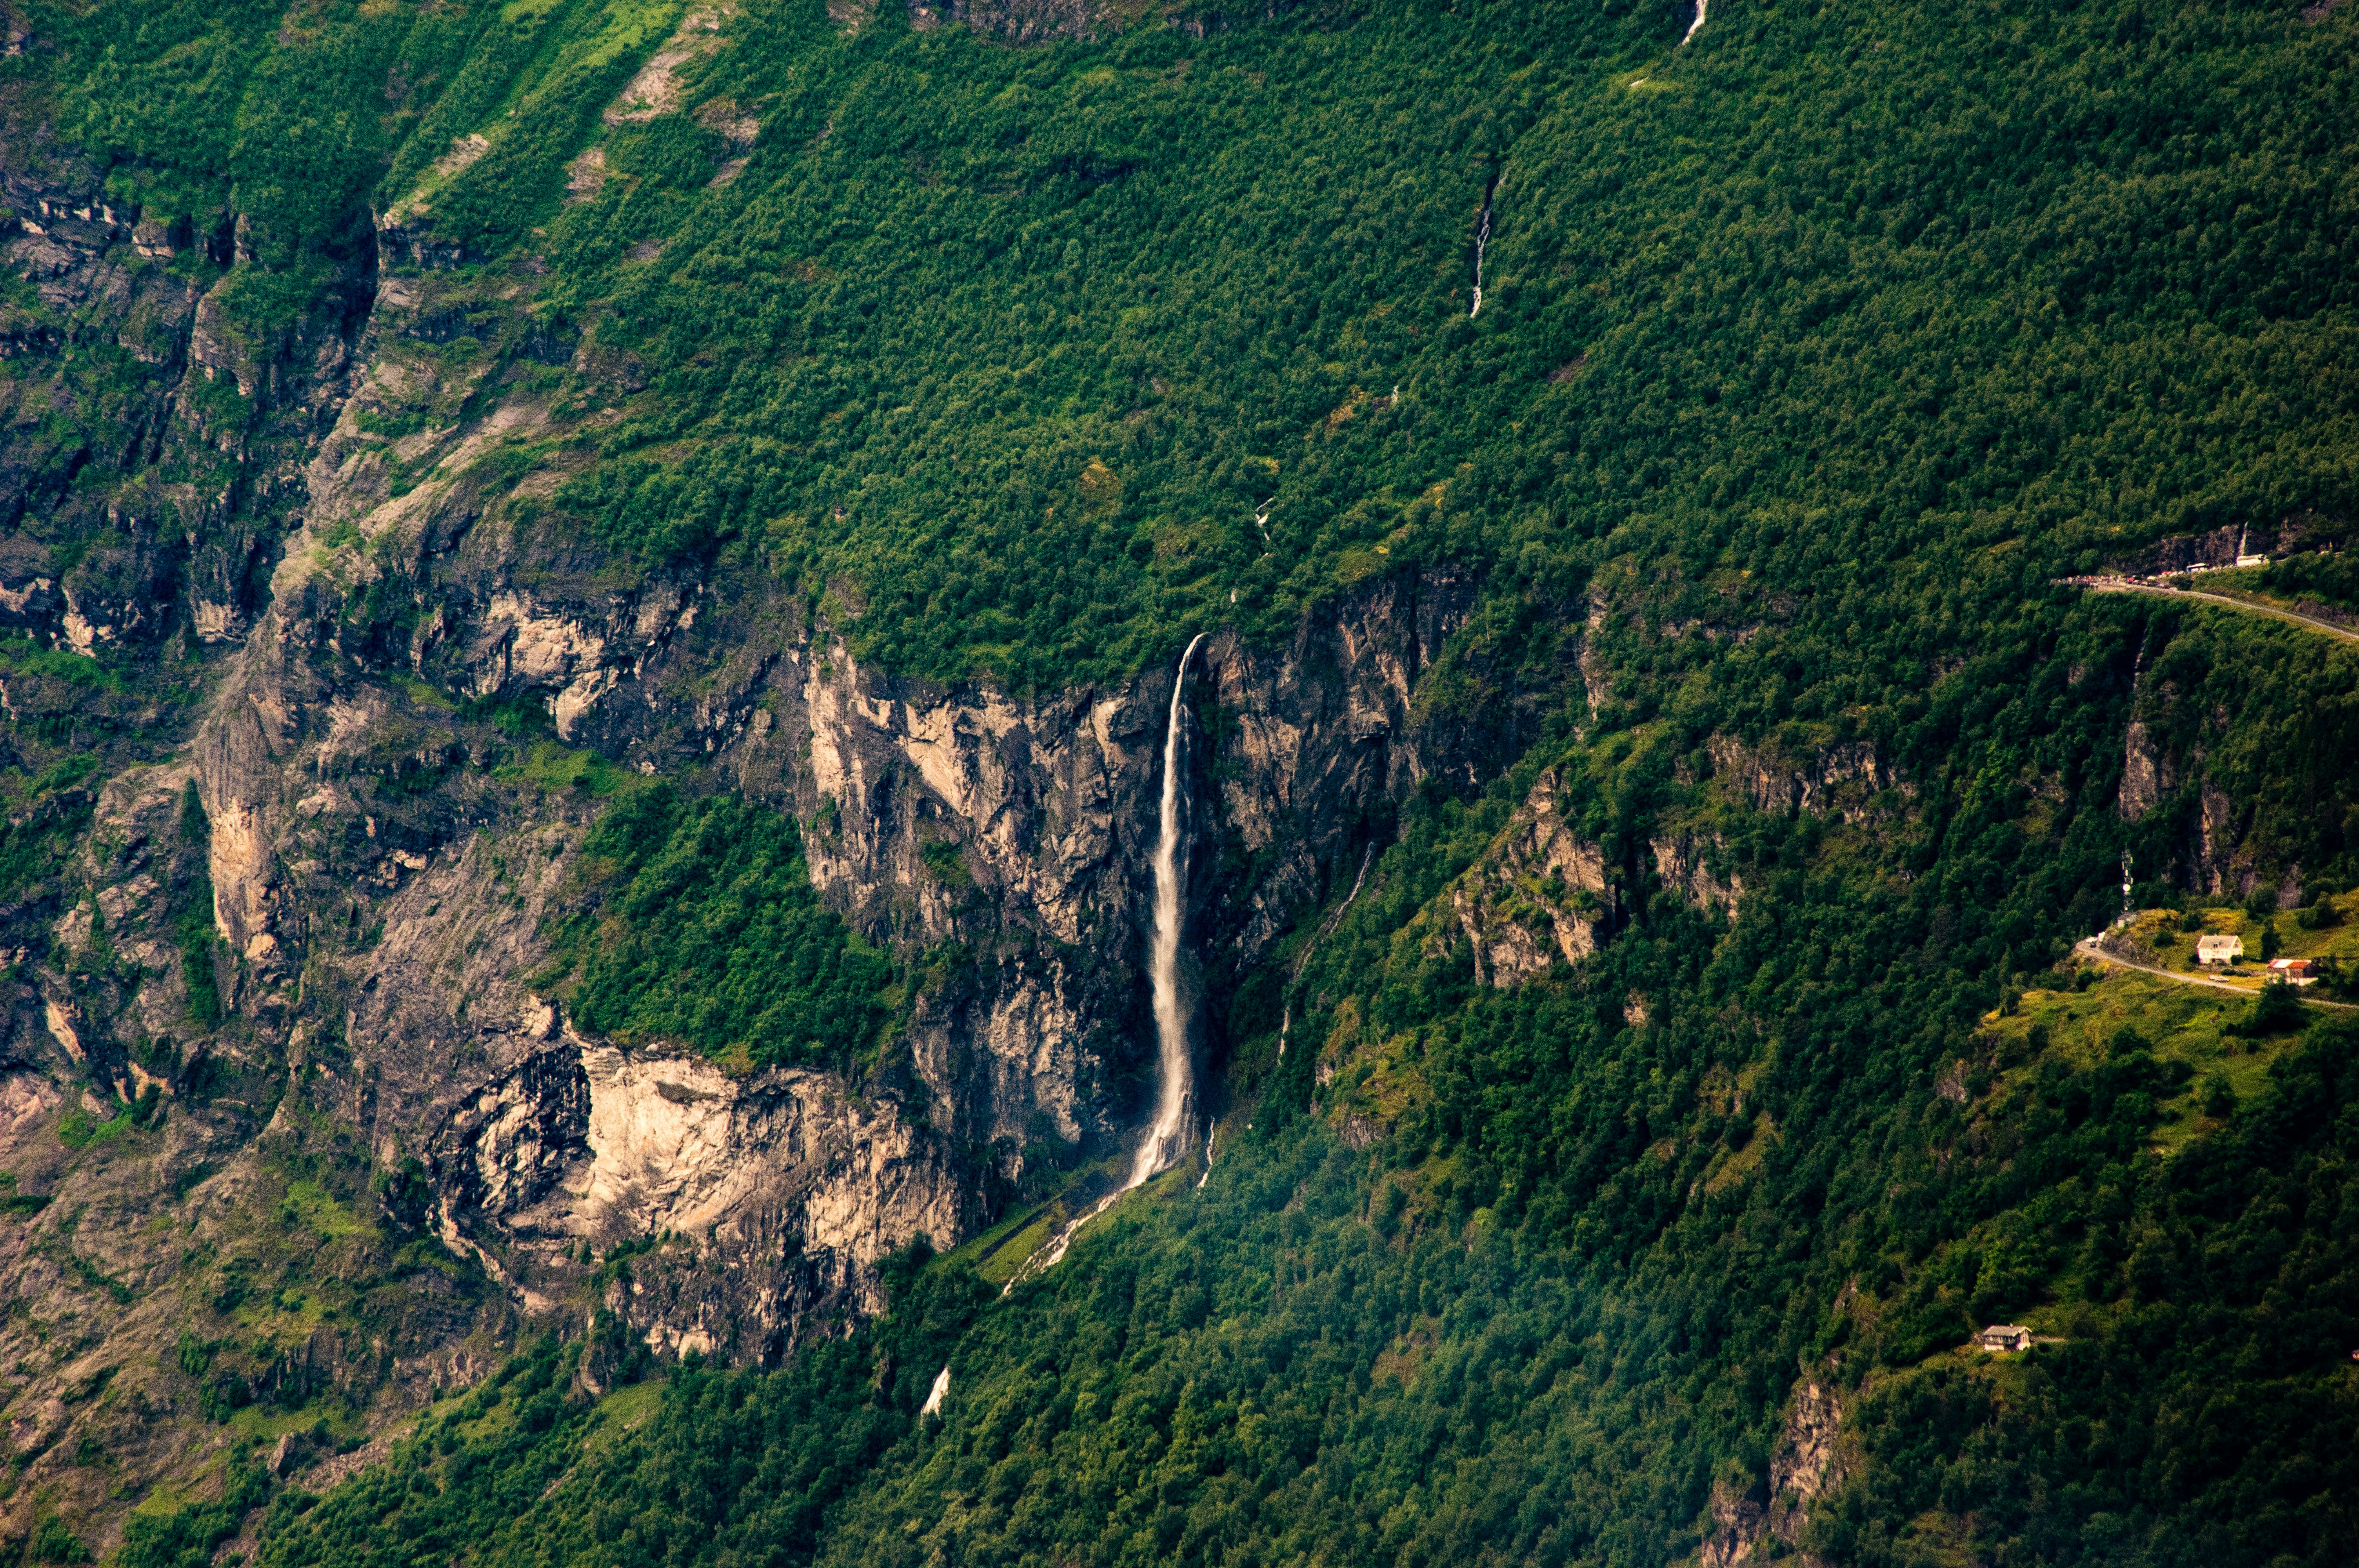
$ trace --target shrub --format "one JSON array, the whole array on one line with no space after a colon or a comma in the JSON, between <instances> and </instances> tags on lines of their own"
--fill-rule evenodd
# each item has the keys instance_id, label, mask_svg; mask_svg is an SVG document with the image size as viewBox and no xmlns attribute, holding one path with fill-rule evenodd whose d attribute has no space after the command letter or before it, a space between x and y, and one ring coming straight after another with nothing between
<instances>
[{"instance_id":1,"label":"shrub","mask_svg":"<svg viewBox=\"0 0 2359 1568\"><path fill-rule=\"evenodd\" d=\"M26 1553L27 1563L72 1564L91 1562L92 1555L87 1546L61 1519L53 1516L41 1521L33 1533Z\"/></svg>"},{"instance_id":2,"label":"shrub","mask_svg":"<svg viewBox=\"0 0 2359 1568\"><path fill-rule=\"evenodd\" d=\"M2303 1011L2297 989L2288 982L2277 980L2266 985L2244 1018L2229 1026L2229 1033L2247 1038L2257 1038L2288 1032L2299 1027L2303 1021Z\"/></svg>"}]
</instances>

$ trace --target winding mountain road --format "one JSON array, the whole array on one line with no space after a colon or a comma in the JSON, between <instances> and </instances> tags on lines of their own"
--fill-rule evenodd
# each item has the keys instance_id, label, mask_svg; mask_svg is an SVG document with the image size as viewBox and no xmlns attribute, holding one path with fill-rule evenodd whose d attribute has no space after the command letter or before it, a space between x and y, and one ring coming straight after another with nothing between
<instances>
[{"instance_id":1,"label":"winding mountain road","mask_svg":"<svg viewBox=\"0 0 2359 1568\"><path fill-rule=\"evenodd\" d=\"M2202 976L2176 972L2128 960L2104 949L2093 936L2076 944L2074 950L2078 956L2104 964L2134 970L2181 984L2222 990L2250 1000L2258 995L2256 990ZM2330 1001L2303 995L2301 1000L2305 1005L2346 1011L2359 1011L2354 1004Z\"/></svg>"},{"instance_id":2,"label":"winding mountain road","mask_svg":"<svg viewBox=\"0 0 2359 1568\"><path fill-rule=\"evenodd\" d=\"M2085 584L2094 592L2134 592L2202 600L2249 612L2287 621L2349 642L2359 643L2359 631L2288 610L2280 609L2227 596L2125 579L2094 579Z\"/></svg>"}]
</instances>

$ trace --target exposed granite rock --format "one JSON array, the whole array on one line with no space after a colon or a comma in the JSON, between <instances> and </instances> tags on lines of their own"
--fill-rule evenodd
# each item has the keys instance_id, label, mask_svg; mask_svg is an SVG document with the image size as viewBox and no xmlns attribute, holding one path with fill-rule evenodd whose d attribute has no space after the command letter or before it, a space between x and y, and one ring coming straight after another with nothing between
<instances>
[{"instance_id":1,"label":"exposed granite rock","mask_svg":"<svg viewBox=\"0 0 2359 1568\"><path fill-rule=\"evenodd\" d=\"M2132 822L2139 821L2174 784L2169 761L2161 754L2146 722L2133 719L2125 732L2124 770L2118 802L2121 816Z\"/></svg>"},{"instance_id":2,"label":"exposed granite rock","mask_svg":"<svg viewBox=\"0 0 2359 1568\"><path fill-rule=\"evenodd\" d=\"M451 1214L453 1238L487 1249L487 1260L532 1311L546 1312L589 1276L588 1255L647 1238L682 1238L638 1264L612 1304L654 1348L770 1364L835 1314L877 1310L875 1266L919 1236L951 1240L974 1227L976 1197L945 1145L894 1102L856 1097L833 1075L777 1068L740 1080L695 1057L639 1053L585 1039L569 1027L559 1040L451 1108L429 1141L429 1162Z\"/></svg>"},{"instance_id":3,"label":"exposed granite rock","mask_svg":"<svg viewBox=\"0 0 2359 1568\"><path fill-rule=\"evenodd\" d=\"M1483 860L1461 877L1447 894L1451 914L1471 945L1476 981L1506 989L1543 974L1560 957L1571 963L1594 951L1614 925L1620 896L1600 847L1580 839L1562 819L1560 774L1552 768L1542 773Z\"/></svg>"},{"instance_id":4,"label":"exposed granite rock","mask_svg":"<svg viewBox=\"0 0 2359 1568\"><path fill-rule=\"evenodd\" d=\"M1748 745L1729 736L1715 735L1707 743L1716 777L1725 778L1755 809L1781 816L1799 810L1855 824L1873 816L1872 797L1889 789L1907 798L1915 793L1872 743L1854 741L1833 744L1794 757L1776 744Z\"/></svg>"},{"instance_id":5,"label":"exposed granite rock","mask_svg":"<svg viewBox=\"0 0 2359 1568\"><path fill-rule=\"evenodd\" d=\"M1559 962L1578 963L1636 918L1651 873L1653 889L1733 921L1738 914L1744 884L1733 871L1722 870L1726 848L1717 834L1669 825L1644 842L1644 863L1612 864L1601 846L1583 838L1566 822L1563 782L1557 768L1543 771L1489 848L1442 895L1448 916L1432 924L1425 936L1430 948L1437 951L1464 938L1477 982L1506 989L1536 979Z\"/></svg>"},{"instance_id":6,"label":"exposed granite rock","mask_svg":"<svg viewBox=\"0 0 2359 1568\"><path fill-rule=\"evenodd\" d=\"M964 25L978 35L1016 46L1067 38L1087 38L1119 30L1127 16L1124 8L1103 0L909 0L910 26L923 31L948 22Z\"/></svg>"},{"instance_id":7,"label":"exposed granite rock","mask_svg":"<svg viewBox=\"0 0 2359 1568\"><path fill-rule=\"evenodd\" d=\"M1744 891L1743 879L1734 871L1714 869L1725 860L1726 847L1718 835L1673 830L1650 838L1647 847L1660 886L1674 892L1700 909L1721 912L1732 922L1737 917Z\"/></svg>"},{"instance_id":8,"label":"exposed granite rock","mask_svg":"<svg viewBox=\"0 0 2359 1568\"><path fill-rule=\"evenodd\" d=\"M1705 1541L1695 1560L1699 1568L1727 1568L1740 1563L1788 1558L1808 1568L1819 1568L1821 1559L1798 1550L1811 1504L1837 1489L1849 1474L1841 1428L1844 1407L1836 1390L1814 1377L1805 1377L1794 1386L1766 1482L1745 1491L1722 1480L1714 1484L1709 1508L1717 1530Z\"/></svg>"}]
</instances>

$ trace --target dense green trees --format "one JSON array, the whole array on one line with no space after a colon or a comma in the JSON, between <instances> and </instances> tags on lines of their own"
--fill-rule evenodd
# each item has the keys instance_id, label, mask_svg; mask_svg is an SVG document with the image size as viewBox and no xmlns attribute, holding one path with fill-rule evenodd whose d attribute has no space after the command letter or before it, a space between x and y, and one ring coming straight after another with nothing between
<instances>
[{"instance_id":1,"label":"dense green trees","mask_svg":"<svg viewBox=\"0 0 2359 1568\"><path fill-rule=\"evenodd\" d=\"M1707 1491L1726 1463L1757 1478L1796 1361L1856 1377L1881 1361L1855 1417L1867 1472L1816 1525L1815 1545L1843 1562L1903 1563L1951 1545L2005 1563L2334 1561L2348 1542L2354 1401L2342 1364L2359 1325L2342 1249L2359 1029L2316 1029L2224 1133L2169 1162L2139 1152L2168 1076L2146 1057L2081 1074L2050 1058L2007 1074L1976 1152L1962 1114L1929 1091L1843 1096L1865 1135L1821 1151L1784 1137L1750 1179L1693 1206L1622 1268L1550 1244L1552 1226L1435 1206L1436 1191L1305 1126L1236 1145L1203 1192L1126 1206L1041 1282L997 1307L963 1271L905 1271L886 1322L772 1375L675 1374L652 1414L639 1395L506 1425L430 1420L402 1464L339 1492L271 1545L266 1562L408 1563L420 1544L482 1563L1225 1562L1299 1560L1661 1562L1693 1545ZM2045 1292L2079 1303L2063 1339L2008 1366L1961 1352L1964 1305L2002 1314ZM1543 1191L1618 1225L1630 1195L1568 1172ZM936 1368L954 1372L943 1422L916 1419ZM1896 1287L1901 1259L1948 1238L1933 1269ZM1772 1118L1807 1126L1792 1097L1765 1086ZM567 1363L550 1345L531 1378L553 1382ZM1687 1162L1698 1125L1668 1123ZM1884 1317L1856 1303L1884 1291Z\"/></svg>"},{"instance_id":2,"label":"dense green trees","mask_svg":"<svg viewBox=\"0 0 2359 1568\"><path fill-rule=\"evenodd\" d=\"M1094 49L986 50L955 31L903 34L887 13L845 49L799 6L748 11L745 46L715 58L701 91L775 108L741 175L691 200L677 179L615 180L551 226L567 276L543 296L590 318L652 381L563 500L604 537L660 556L742 536L789 570L858 583L871 609L857 634L887 663L949 676L980 665L1025 680L1130 668L1198 626L1234 620L1265 634L1389 557L1506 557L1553 591L1630 551L1711 594L1721 617L1745 621L1842 571L1852 602L1912 606L1899 619L1834 610L1785 702L1870 708L1915 682L1930 643L2108 551L2252 508L2342 507L2352 414L2346 387L2311 373L2348 329L2348 255L2310 158L2349 133L2330 41L2255 10L2151 28L2107 15L1887 14L1866 42L1835 14L1734 13L1640 84L1653 19L1568 26L1544 8L1450 19L1378 12L1348 30L1251 29L1204 40L1144 28ZM1485 313L1466 321L1467 246L1484 180L1504 169ZM2250 147L2236 178L2262 219L2229 221L2210 147ZM1992 62L1974 40L2013 29L2023 59ZM2233 92L2266 59L2283 93ZM1759 684L1741 659L1715 680L1734 696Z\"/></svg>"},{"instance_id":3,"label":"dense green trees","mask_svg":"<svg viewBox=\"0 0 2359 1568\"><path fill-rule=\"evenodd\" d=\"M588 1027L625 1039L665 1038L754 1065L810 1062L842 1067L872 1052L886 1010L879 994L891 978L891 966L817 901L792 819L730 798L684 802L669 785L659 785L621 797L587 840L580 875L588 903L558 928L555 980L571 983L571 1010Z\"/></svg>"},{"instance_id":4,"label":"dense green trees","mask_svg":"<svg viewBox=\"0 0 2359 1568\"><path fill-rule=\"evenodd\" d=\"M674 13L580 4L330 7L285 42L276 10L146 10L152 31L104 37L105 6L58 21L66 96L118 188L254 214L256 270L338 255L371 189L519 308L587 333L590 351L549 383L548 515L630 561L774 572L888 668L1047 685L1125 676L1213 625L1275 641L1357 585L1411 562L1481 572L1485 600L1429 687L1449 713L1528 700L1538 741L1504 776L1405 802L1358 902L1220 1000L1234 1141L1201 1191L1143 1193L1004 1302L956 1268L904 1259L889 1317L766 1377L690 1369L593 1410L554 1341L423 1431L399 1463L313 1507L280 1502L263 1554L280 1563L1669 1562L1698 1546L1714 1492L1765 1487L1799 1374L1843 1391L1860 1468L1812 1525L1815 1550L1856 1563L2343 1562L2352 1556L2354 1054L2350 1025L2221 1014L2143 1033L2051 965L2116 911L2125 852L2155 893L2215 869L2204 784L2233 800L2240 875L2359 882L2359 659L2317 635L2202 607L2081 597L2053 582L2179 531L2314 512L2332 536L2354 509L2352 18L2255 5L1725 6L1676 54L1684 8L1378 5L1007 49L880 4L849 34L813 0L745 0L717 47L679 66L684 113L607 126L598 114ZM887 1049L891 968L816 904L788 820L658 788L621 798L592 839L559 966L585 1023L756 1061L863 1065ZM1484 851L1545 765L1613 871L1622 920L1602 954L1516 991L1485 989L1435 898ZM1714 743L1777 765L1863 746L1897 784L1840 815L1784 810L1714 776ZM1653 835L1675 827L1716 846L1745 889L1734 922L1694 909L1654 877ZM2135 821L2120 809L2126 725L2184 766ZM1973 1324L2020 1314L2062 1342L2000 1365L1958 1348ZM196 1561L223 1533L214 1516L142 1530L139 1562ZM1472 222L1495 189L1484 309L1467 317ZM2312 557L2288 586L2347 599L2333 557ZM2056 1030L2006 1015L2029 989L2062 996ZM281 91L280 50L319 49L320 75ZM596 142L605 174L565 195L568 161ZM945 1362L954 1392L939 1425L915 1412ZM396 107L339 120L364 87ZM474 163L429 171L475 131Z\"/></svg>"},{"instance_id":5,"label":"dense green trees","mask_svg":"<svg viewBox=\"0 0 2359 1568\"><path fill-rule=\"evenodd\" d=\"M1100 44L1003 49L952 27L914 32L888 4L847 40L819 5L756 0L676 70L684 113L606 127L597 114L678 19L677 8L615 0L518 6L318 5L292 28L274 10L116 4L38 19L59 49L61 110L121 196L208 230L226 210L245 218L255 308L296 304L360 243L371 203L474 264L535 252L532 310L589 327L629 375L582 379L569 406L615 406L559 501L584 529L656 558L734 546L863 600L863 650L905 669L1042 680L1124 672L1222 621L1280 637L1304 606L1407 557L1499 560L1552 596L1628 554L1728 622L1781 622L1798 594L1815 625L1715 671L1721 697L1745 708L1875 709L1912 684L1948 627L1985 621L2049 578L2171 531L2256 515L2348 514L2348 379L2323 374L2350 332L2351 225L2333 221L2352 117L2339 33L2253 5L2155 19L2135 5L1883 11L1871 38L1847 15L1790 6L1729 12L1668 59L1669 7L1566 16L1548 7L1376 7L1344 27L1321 9L1256 27L1115 29ZM1465 319L1474 209L1500 176L1484 313ZM605 179L566 202L567 159L603 137ZM1791 656L1814 673L1775 696L1758 668Z\"/></svg>"}]
</instances>

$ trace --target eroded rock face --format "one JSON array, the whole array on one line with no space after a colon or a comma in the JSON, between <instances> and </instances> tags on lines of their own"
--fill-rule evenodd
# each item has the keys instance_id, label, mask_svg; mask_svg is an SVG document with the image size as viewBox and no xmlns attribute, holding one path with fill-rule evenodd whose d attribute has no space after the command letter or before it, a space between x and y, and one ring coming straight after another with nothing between
<instances>
[{"instance_id":1,"label":"eroded rock face","mask_svg":"<svg viewBox=\"0 0 2359 1568\"><path fill-rule=\"evenodd\" d=\"M875 1265L919 1236L950 1241L974 1227L977 1198L942 1144L893 1101L858 1098L832 1075L777 1069L738 1079L695 1057L627 1051L565 1030L560 1039L455 1105L431 1141L431 1166L460 1238L479 1246L533 1310L546 1312L590 1272L582 1248L603 1253L646 1238L682 1238L680 1245L647 1257L614 1304L655 1349L771 1363L832 1313L876 1311Z\"/></svg>"},{"instance_id":2,"label":"eroded rock face","mask_svg":"<svg viewBox=\"0 0 2359 1568\"><path fill-rule=\"evenodd\" d=\"M2131 823L2168 822L2174 841L2166 860L2153 863L2150 854L2133 868L2138 880L2168 880L2202 894L2244 897L2261 887L2274 888L2288 903L2299 902L2303 871L2262 851L2269 835L2260 830L2262 812L2235 747L2226 743L2231 716L2223 708L2195 709L2169 680L2158 682L2149 673L2138 678L2133 713L2125 727L2116 810Z\"/></svg>"},{"instance_id":3,"label":"eroded rock face","mask_svg":"<svg viewBox=\"0 0 2359 1568\"><path fill-rule=\"evenodd\" d=\"M49 550L16 536L0 548L0 621L88 656L104 650L148 649L191 632L210 642L239 636L256 611L250 568L280 525L283 503L321 414L341 405L354 319L341 308L342 298L282 326L267 341L249 341L224 323L220 288L154 265L198 240L103 199L95 172L43 136L12 148L0 195L16 216L0 224L0 262L34 285L43 311L0 309L0 357L22 361L1 400L18 432L0 453L0 526L38 518L42 536L87 541L62 570L49 565ZM124 355L124 373L95 385L69 368L69 337L76 347L108 341ZM74 482L85 469L121 481L95 489ZM35 432L45 417L60 435Z\"/></svg>"},{"instance_id":4,"label":"eroded rock face","mask_svg":"<svg viewBox=\"0 0 2359 1568\"><path fill-rule=\"evenodd\" d=\"M1738 915L1745 887L1741 876L1724 867L1728 851L1719 835L1674 830L1650 838L1647 847L1659 884L1700 909L1720 912L1733 922Z\"/></svg>"},{"instance_id":5,"label":"eroded rock face","mask_svg":"<svg viewBox=\"0 0 2359 1568\"><path fill-rule=\"evenodd\" d=\"M1119 30L1125 18L1121 9L1102 0L910 0L911 25L920 30L947 22L962 23L979 35L1016 45L1046 42L1060 38L1084 38Z\"/></svg>"},{"instance_id":6,"label":"eroded rock face","mask_svg":"<svg viewBox=\"0 0 2359 1568\"><path fill-rule=\"evenodd\" d=\"M2134 719L2126 728L2123 779L2119 797L2119 813L2128 821L2139 821L2173 785L2168 760L2162 755L2145 722Z\"/></svg>"},{"instance_id":7,"label":"eroded rock face","mask_svg":"<svg viewBox=\"0 0 2359 1568\"><path fill-rule=\"evenodd\" d=\"M472 466L495 437L538 430L545 415L527 395L496 404L477 426L376 440L358 422L471 395L405 345L471 319L442 280L390 278L358 339L349 395L303 475L308 495L252 628L201 730L190 771L210 825L206 865L231 1005L255 1023L250 1055L284 1054L307 1105L359 1132L381 1173L416 1165L432 1192L429 1225L532 1313L578 1300L600 1258L624 1244L670 1235L607 1305L641 1338L733 1359L766 1360L838 1314L874 1307L877 1263L920 1236L943 1248L972 1233L1038 1148L1119 1138L1152 1071L1141 960L1170 670L1041 697L895 678L865 666L845 637L761 577L625 572L580 537L488 503ZM800 819L814 885L871 941L969 955L919 993L873 1081L777 1071L737 1079L651 1041L630 1050L579 1033L527 981L550 957L543 933L598 804L495 776L482 739L454 716L462 700L544 707L559 739L647 773L694 763ZM1190 834L1200 848L1226 834L1252 867L1243 878L1198 878L1190 949L1230 968L1253 963L1366 849L1370 824L1432 773L1419 685L1473 606L1474 582L1448 573L1394 577L1304 622L1286 648L1208 640L1191 676ZM408 606L398 638L364 612L391 595ZM413 476L398 496L386 477L395 460Z\"/></svg>"},{"instance_id":8,"label":"eroded rock face","mask_svg":"<svg viewBox=\"0 0 2359 1568\"><path fill-rule=\"evenodd\" d=\"M1537 979L1558 962L1573 963L1595 951L1632 918L1630 906L1642 867L1610 863L1602 847L1581 838L1566 820L1563 782L1557 768L1542 773L1487 850L1445 893L1450 920L1428 940L1443 946L1462 935L1468 944L1477 982L1506 989ZM1725 852L1716 835L1669 828L1645 844L1647 865L1658 890L1734 921L1738 912L1742 880L1718 870Z\"/></svg>"},{"instance_id":9,"label":"eroded rock face","mask_svg":"<svg viewBox=\"0 0 2359 1568\"><path fill-rule=\"evenodd\" d=\"M1727 778L1757 811L1784 816L1799 810L1851 823L1865 821L1874 814L1873 797L1888 789L1906 798L1915 793L1871 743L1855 741L1836 744L1794 758L1771 746L1749 746L1729 736L1714 736L1706 743L1716 777Z\"/></svg>"},{"instance_id":10,"label":"eroded rock face","mask_svg":"<svg viewBox=\"0 0 2359 1568\"><path fill-rule=\"evenodd\" d=\"M1489 853L1450 891L1451 911L1472 946L1476 980L1506 989L1543 974L1560 957L1570 963L1595 950L1615 918L1617 893L1600 847L1580 839L1563 820L1559 773L1552 768L1539 777Z\"/></svg>"},{"instance_id":11,"label":"eroded rock face","mask_svg":"<svg viewBox=\"0 0 2359 1568\"><path fill-rule=\"evenodd\" d=\"M1806 1568L1816 1568L1822 1559L1797 1550L1813 1502L1832 1493L1849 1475L1840 1427L1844 1409L1840 1393L1828 1382L1808 1376L1794 1385L1766 1484L1744 1491L1723 1481L1715 1484L1709 1507L1717 1528L1697 1554L1698 1568L1723 1568L1764 1556L1757 1549L1766 1539L1776 1543L1775 1556L1789 1556Z\"/></svg>"},{"instance_id":12,"label":"eroded rock face","mask_svg":"<svg viewBox=\"0 0 2359 1568\"><path fill-rule=\"evenodd\" d=\"M698 1238L614 1303L636 1334L734 1359L775 1357L819 1314L874 1307L877 1262L919 1237L951 1246L984 1220L987 1179L1020 1179L1027 1140L1113 1138L1131 1119L1125 1080L1147 1053L1138 961L1169 672L1041 700L891 680L864 668L839 636L801 633L742 664L742 628L696 617L701 586L658 584L604 602L470 576L468 554L440 587L442 646L460 653L458 686L481 697L539 692L612 752L675 756L694 747L803 820L814 884L874 940L916 946L964 942L978 958L915 1004L900 1051L908 1093L810 1072L733 1078L705 1063L580 1037L523 980L549 958L541 931L592 813L582 801L511 799L463 762L461 744L374 677L321 654L331 616L307 593L325 574L291 548L280 589L197 747L217 929L263 1014L319 1012L288 995L296 975L341 992L340 1052L306 1058L311 1103L365 1130L381 1168L421 1159L451 1246L474 1254L531 1311L552 1310L616 1244L667 1233ZM1360 823L1423 776L1411 713L1418 676L1466 611L1472 585L1397 583L1272 654L1212 643L1198 691L1232 718L1220 788L1200 804L1201 833L1221 818L1267 871L1253 881L1209 890L1197 913L1203 937L1251 961L1357 849ZM389 764L450 775L397 811L339 779ZM380 934L364 955L315 938L375 921ZM668 689L718 663L726 677L684 706ZM944 875L937 844L953 845L961 875Z\"/></svg>"}]
</instances>

